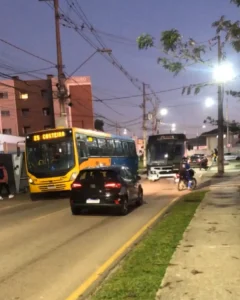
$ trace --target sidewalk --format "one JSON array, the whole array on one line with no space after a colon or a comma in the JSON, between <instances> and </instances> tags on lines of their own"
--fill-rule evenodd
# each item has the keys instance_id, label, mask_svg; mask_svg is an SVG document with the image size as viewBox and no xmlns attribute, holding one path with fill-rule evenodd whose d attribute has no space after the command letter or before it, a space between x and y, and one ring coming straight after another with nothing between
<instances>
[{"instance_id":1,"label":"sidewalk","mask_svg":"<svg viewBox=\"0 0 240 300\"><path fill-rule=\"evenodd\" d=\"M195 215L186 231L180 244L176 250L172 258L171 263L167 270L160 289L156 296L156 300L234 300L240 299L240 192L239 194L240 178L237 174L233 177L225 180L212 179L212 185L209 192L199 207Z\"/></svg>"}]
</instances>

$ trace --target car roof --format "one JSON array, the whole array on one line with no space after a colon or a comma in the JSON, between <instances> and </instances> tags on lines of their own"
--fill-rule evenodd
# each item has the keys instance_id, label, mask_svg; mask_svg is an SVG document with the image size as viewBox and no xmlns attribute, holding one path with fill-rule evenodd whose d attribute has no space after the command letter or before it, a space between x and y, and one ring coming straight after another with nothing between
<instances>
[{"instance_id":1,"label":"car roof","mask_svg":"<svg viewBox=\"0 0 240 300\"><path fill-rule=\"evenodd\" d=\"M128 168L124 166L115 165L113 166L109 166L93 167L87 168L80 171L80 172L85 171L111 171L120 172L121 169L125 168L129 169Z\"/></svg>"}]
</instances>

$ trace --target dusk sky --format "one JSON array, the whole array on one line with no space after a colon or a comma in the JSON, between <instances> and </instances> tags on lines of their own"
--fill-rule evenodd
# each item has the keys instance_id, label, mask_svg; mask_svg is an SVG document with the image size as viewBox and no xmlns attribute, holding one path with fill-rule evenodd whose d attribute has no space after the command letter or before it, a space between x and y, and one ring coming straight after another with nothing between
<instances>
[{"instance_id":1,"label":"dusk sky","mask_svg":"<svg viewBox=\"0 0 240 300\"><path fill-rule=\"evenodd\" d=\"M186 39L191 37L208 45L208 40L214 37L215 32L211 27L212 22L218 19L222 14L234 21L239 19L240 11L227 0L204 0L200 1L190 0L153 0L149 1L139 0L122 1L118 0L78 0L88 18L108 48L112 49L114 56L132 76L149 84L158 95L161 101L161 107L168 107L169 111L168 116L164 118L163 123L176 123L178 132L186 131L187 135L192 137L201 132L204 118L208 116L216 117L217 106L205 109L204 103L206 96L217 98L216 88L206 88L197 96L181 96L181 90L162 93L157 92L184 86L208 81L212 78L211 74L212 70L206 66L199 65L193 66L176 77L164 70L157 63L157 57L162 55L157 49L142 51L137 50L136 38L143 33L150 33L158 40L162 31L174 28L179 29ZM46 3L36 0L2 0L0 25L1 31L1 38L10 42L51 61L56 62L55 32L53 11ZM139 90L116 68L98 53L74 75L85 76L91 76L93 94L101 99L136 95L141 94ZM142 110L138 107L141 103L142 96L127 99L104 101L119 113L112 111L101 103L94 103L94 112L105 116L124 127L127 121L139 118L139 124L138 120L127 126L134 133L141 134L141 126ZM66 72L70 73L95 51L85 40L72 29L61 27L61 35L64 65L66 66ZM0 66L1 72L14 73L5 69L6 65L11 66L16 72L52 67L50 65L16 50L0 42ZM84 23L67 4L67 0L60 0L60 6L69 17L80 26ZM237 99L229 98L230 119L239 121L239 111L240 103ZM228 60L232 62L237 75L240 55L230 49L227 53ZM54 68L34 74L44 78L46 74L57 74ZM82 32L101 48L93 34L86 29ZM216 61L217 51L216 47L206 56ZM228 85L233 89L237 89L240 83L236 81ZM162 125L161 132L169 132L169 127ZM107 126L106 129L115 132L112 127ZM150 102L147 110L151 109ZM70 4L74 0L68 0Z\"/></svg>"}]
</instances>

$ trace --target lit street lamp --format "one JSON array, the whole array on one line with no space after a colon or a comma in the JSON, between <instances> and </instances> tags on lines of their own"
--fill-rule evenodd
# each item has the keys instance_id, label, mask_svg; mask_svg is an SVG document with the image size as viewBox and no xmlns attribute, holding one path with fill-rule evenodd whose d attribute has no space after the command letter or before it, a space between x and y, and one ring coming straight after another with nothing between
<instances>
[{"instance_id":1,"label":"lit street lamp","mask_svg":"<svg viewBox=\"0 0 240 300\"><path fill-rule=\"evenodd\" d=\"M214 68L213 75L214 80L219 83L225 83L234 79L235 76L234 71L232 65L233 64L227 63L221 63Z\"/></svg>"},{"instance_id":2,"label":"lit street lamp","mask_svg":"<svg viewBox=\"0 0 240 300\"><path fill-rule=\"evenodd\" d=\"M162 116L166 116L168 114L168 110L166 108L162 108L160 111L160 115Z\"/></svg>"},{"instance_id":3,"label":"lit street lamp","mask_svg":"<svg viewBox=\"0 0 240 300\"><path fill-rule=\"evenodd\" d=\"M215 102L214 102L213 98L209 97L207 97L205 101L205 106L208 108L213 106Z\"/></svg>"}]
</instances>

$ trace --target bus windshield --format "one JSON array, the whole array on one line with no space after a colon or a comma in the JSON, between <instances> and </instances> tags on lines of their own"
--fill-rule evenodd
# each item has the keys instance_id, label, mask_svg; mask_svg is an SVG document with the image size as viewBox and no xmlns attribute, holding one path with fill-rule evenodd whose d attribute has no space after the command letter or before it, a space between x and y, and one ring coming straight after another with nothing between
<instances>
[{"instance_id":1,"label":"bus windshield","mask_svg":"<svg viewBox=\"0 0 240 300\"><path fill-rule=\"evenodd\" d=\"M27 163L28 171L34 175L44 175L48 174L57 175L57 174L62 175L66 172L73 168L75 164L74 153L74 148L73 141L70 139L67 140L65 139L61 141L59 140L53 140L41 142L37 142L28 144L26 148L27 153Z\"/></svg>"},{"instance_id":2,"label":"bus windshield","mask_svg":"<svg viewBox=\"0 0 240 300\"><path fill-rule=\"evenodd\" d=\"M149 149L148 153L149 159L150 162L162 160L175 160L181 158L184 154L184 142L176 141L171 141L167 140L169 141L157 141L149 145Z\"/></svg>"}]
</instances>

